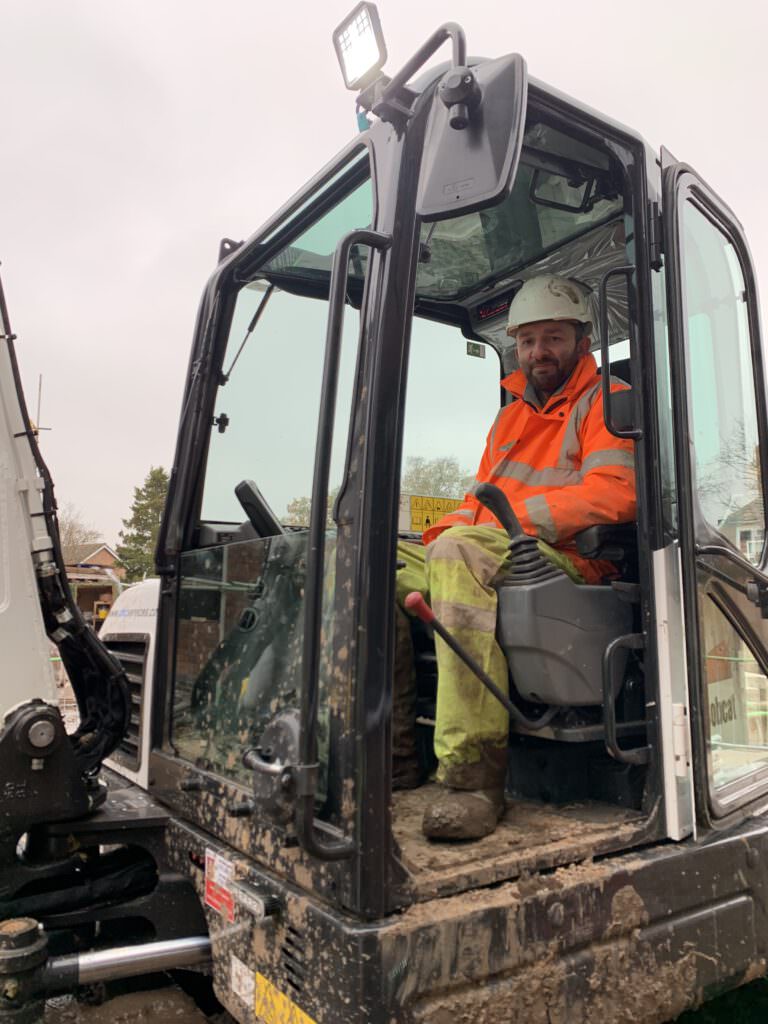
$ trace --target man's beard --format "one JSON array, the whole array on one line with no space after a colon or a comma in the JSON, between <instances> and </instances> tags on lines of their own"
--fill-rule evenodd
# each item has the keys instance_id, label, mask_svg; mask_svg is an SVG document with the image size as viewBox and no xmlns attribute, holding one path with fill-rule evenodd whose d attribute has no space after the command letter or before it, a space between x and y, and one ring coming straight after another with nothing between
<instances>
[{"instance_id":1,"label":"man's beard","mask_svg":"<svg viewBox=\"0 0 768 1024\"><path fill-rule=\"evenodd\" d=\"M565 368L556 362L540 362L529 367L525 374L528 381L537 390L548 395L554 393L568 378L575 368L578 358L574 358Z\"/></svg>"}]
</instances>

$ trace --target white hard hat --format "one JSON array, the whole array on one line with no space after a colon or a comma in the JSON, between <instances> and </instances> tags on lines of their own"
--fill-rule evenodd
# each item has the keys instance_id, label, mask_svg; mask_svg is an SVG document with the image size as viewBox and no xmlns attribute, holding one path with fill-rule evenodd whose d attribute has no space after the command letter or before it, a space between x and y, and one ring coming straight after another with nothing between
<instances>
[{"instance_id":1,"label":"white hard hat","mask_svg":"<svg viewBox=\"0 0 768 1024\"><path fill-rule=\"evenodd\" d=\"M528 323L549 320L563 320L580 322L585 325L585 333L591 333L591 320L589 302L586 292L580 285L571 279L550 275L542 275L526 281L515 295L509 309L507 334L513 336L519 327Z\"/></svg>"}]
</instances>

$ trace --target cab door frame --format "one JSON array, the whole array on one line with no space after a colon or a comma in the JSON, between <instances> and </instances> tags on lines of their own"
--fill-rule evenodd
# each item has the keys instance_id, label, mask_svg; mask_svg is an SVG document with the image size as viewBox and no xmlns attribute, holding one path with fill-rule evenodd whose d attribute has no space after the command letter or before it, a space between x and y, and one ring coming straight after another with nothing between
<instances>
[{"instance_id":1,"label":"cab door frame","mask_svg":"<svg viewBox=\"0 0 768 1024\"><path fill-rule=\"evenodd\" d=\"M248 806L253 790L247 783L237 781L178 756L171 730L182 553L211 545L213 536L200 545L200 511L208 442L214 426L214 402L237 289L251 275L370 174L375 204L377 193L376 137L357 137L246 242L224 254L202 297L185 391L171 483L157 549L157 573L162 576L153 710L150 788L183 824L205 830L212 836L212 844L224 843L316 896L353 913L358 912L359 878L365 876L361 820L353 798L338 812L339 826L318 820L315 825L328 845L348 836L350 856L340 865L330 865L297 848L292 828L276 824ZM338 714L345 724L334 747L334 796L340 806L343 783L356 778L360 753L356 735L357 698L352 691ZM378 293L390 257L375 250L366 277L365 290ZM373 300L363 296L359 337L372 338ZM345 497L344 515L350 524L359 521L358 488ZM350 588L344 595L353 610L365 602L365 595ZM389 157L398 173L403 145L391 144ZM234 533L223 528L219 541L223 546L234 541ZM352 400L357 410L361 383L356 378ZM374 204L371 214L374 227L378 221L379 211ZM351 613L344 621L354 633Z\"/></svg>"},{"instance_id":2,"label":"cab door frame","mask_svg":"<svg viewBox=\"0 0 768 1024\"><path fill-rule=\"evenodd\" d=\"M718 806L710 786L708 763L706 678L704 673L702 631L698 609L699 579L717 578L720 584L747 599L748 583L754 584L754 594L760 594L768 583L765 545L759 565L753 565L723 541L722 535L704 520L698 501L693 447L692 392L690 381L689 339L682 238L681 211L688 200L723 234L736 253L743 276L759 436L759 459L764 507L768 464L768 415L766 411L766 376L762 351L756 282L749 249L742 227L731 210L690 166L677 160L662 149L662 205L672 398L675 434L678 441L675 447L685 646L690 707L691 756L697 824L705 828L720 829L729 828L768 803L768 777L758 789L745 794L732 811ZM756 653L756 631L739 630L739 635L768 669L768 622ZM729 616L730 624L737 630L739 619Z\"/></svg>"}]
</instances>

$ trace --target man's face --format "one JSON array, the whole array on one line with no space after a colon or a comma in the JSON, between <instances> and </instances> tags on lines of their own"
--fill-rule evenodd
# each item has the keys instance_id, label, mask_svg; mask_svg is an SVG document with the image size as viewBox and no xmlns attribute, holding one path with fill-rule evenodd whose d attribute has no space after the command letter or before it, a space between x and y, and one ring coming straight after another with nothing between
<instances>
[{"instance_id":1,"label":"man's face","mask_svg":"<svg viewBox=\"0 0 768 1024\"><path fill-rule=\"evenodd\" d=\"M549 397L567 380L580 358L589 351L590 338L586 336L577 341L577 328L574 323L566 321L545 321L523 324L516 332L516 341L519 365L528 380L540 396Z\"/></svg>"}]
</instances>

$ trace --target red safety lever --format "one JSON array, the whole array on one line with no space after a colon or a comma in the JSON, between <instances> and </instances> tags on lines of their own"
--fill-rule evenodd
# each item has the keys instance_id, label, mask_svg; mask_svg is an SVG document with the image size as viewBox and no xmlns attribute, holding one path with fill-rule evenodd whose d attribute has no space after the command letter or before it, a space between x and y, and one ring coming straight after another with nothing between
<instances>
[{"instance_id":1,"label":"red safety lever","mask_svg":"<svg viewBox=\"0 0 768 1024\"><path fill-rule=\"evenodd\" d=\"M406 597L404 603L405 609L413 614L427 624L433 624L435 619L435 614L427 604L423 596L418 592L411 592Z\"/></svg>"}]
</instances>

